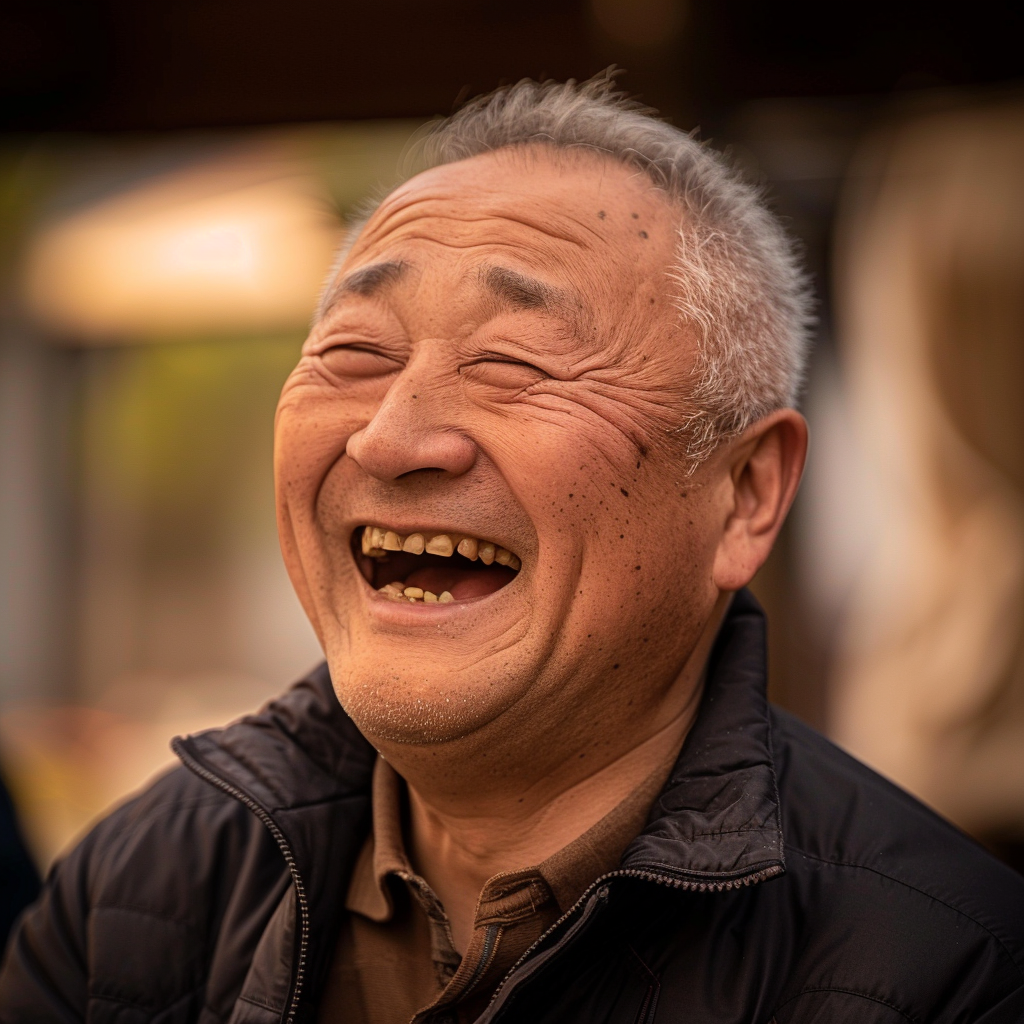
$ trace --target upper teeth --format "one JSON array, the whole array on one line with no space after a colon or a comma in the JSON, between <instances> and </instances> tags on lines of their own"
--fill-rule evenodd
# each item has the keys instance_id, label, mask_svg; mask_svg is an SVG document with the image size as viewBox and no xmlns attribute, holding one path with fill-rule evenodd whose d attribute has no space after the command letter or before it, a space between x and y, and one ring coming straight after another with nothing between
<instances>
[{"instance_id":1,"label":"upper teeth","mask_svg":"<svg viewBox=\"0 0 1024 1024\"><path fill-rule=\"evenodd\" d=\"M392 530L375 526L365 526L363 530L361 540L362 553L371 557L382 557L389 551L402 551L415 554L427 553L449 558L455 551L473 561L479 559L487 565L497 562L514 570L521 569L521 560L509 550L464 534L440 533L426 534L417 532L403 536Z\"/></svg>"}]
</instances>

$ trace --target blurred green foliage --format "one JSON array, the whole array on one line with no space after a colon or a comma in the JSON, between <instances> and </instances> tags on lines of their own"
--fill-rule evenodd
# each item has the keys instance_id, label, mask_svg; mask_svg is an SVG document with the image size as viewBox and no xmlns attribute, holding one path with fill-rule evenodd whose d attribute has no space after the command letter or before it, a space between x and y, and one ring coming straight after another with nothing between
<instances>
[{"instance_id":1,"label":"blurred green foliage","mask_svg":"<svg viewBox=\"0 0 1024 1024\"><path fill-rule=\"evenodd\" d=\"M196 341L89 352L82 408L81 456L94 507L142 523L143 557L163 559L202 556L219 547L226 530L264 531L272 523L272 456L274 411L281 386L298 359L301 337Z\"/></svg>"}]
</instances>

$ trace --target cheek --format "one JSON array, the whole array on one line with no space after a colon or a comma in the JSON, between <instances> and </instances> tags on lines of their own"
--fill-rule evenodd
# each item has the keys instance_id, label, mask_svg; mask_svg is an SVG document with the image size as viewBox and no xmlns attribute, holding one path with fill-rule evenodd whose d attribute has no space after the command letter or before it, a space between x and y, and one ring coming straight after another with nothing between
<instances>
[{"instance_id":1,"label":"cheek","mask_svg":"<svg viewBox=\"0 0 1024 1024\"><path fill-rule=\"evenodd\" d=\"M683 468L676 462L647 457L635 451L624 451L615 462L577 450L572 460L566 452L536 473L532 495L542 541L557 561L560 552L578 551L579 588L591 596L600 595L600 607L611 609L610 616L630 619L654 606L675 607L692 600L702 607L715 598L712 574L716 544L714 526L704 501L689 488Z\"/></svg>"},{"instance_id":2,"label":"cheek","mask_svg":"<svg viewBox=\"0 0 1024 1024\"><path fill-rule=\"evenodd\" d=\"M279 503L286 503L295 513L296 505L311 504L322 481L334 463L344 454L349 437L373 415L370 403L352 400L318 378L310 379L311 374L300 365L284 387L276 414L274 451L275 473Z\"/></svg>"},{"instance_id":3,"label":"cheek","mask_svg":"<svg viewBox=\"0 0 1024 1024\"><path fill-rule=\"evenodd\" d=\"M318 515L318 505L332 472L344 455L348 437L359 426L346 418L333 402L306 397L300 402L292 402L285 396L279 406L275 427L275 482L279 541L285 565L293 586L321 644L326 650L334 628L336 599L330 582L340 577L339 567L352 568L346 543L339 548L335 538L326 535Z\"/></svg>"}]
</instances>

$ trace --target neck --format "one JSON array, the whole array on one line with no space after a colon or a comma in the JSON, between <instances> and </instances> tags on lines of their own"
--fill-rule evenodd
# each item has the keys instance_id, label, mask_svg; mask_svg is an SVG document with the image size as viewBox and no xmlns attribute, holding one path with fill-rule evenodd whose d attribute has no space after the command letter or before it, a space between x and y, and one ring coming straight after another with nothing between
<instances>
[{"instance_id":1,"label":"neck","mask_svg":"<svg viewBox=\"0 0 1024 1024\"><path fill-rule=\"evenodd\" d=\"M463 813L430 803L414 785L409 785L412 852L415 861L427 877L453 874L473 879L478 891L493 874L534 866L563 848L605 816L660 767L668 770L675 760L694 718L689 708L636 747L586 777L549 796L542 788L536 785L512 802L504 799L484 808L474 807Z\"/></svg>"},{"instance_id":2,"label":"neck","mask_svg":"<svg viewBox=\"0 0 1024 1024\"><path fill-rule=\"evenodd\" d=\"M424 760L395 757L392 762L408 783L410 806L409 853L415 866L437 892L449 915L457 947L464 949L472 932L476 903L483 885L495 874L535 866L576 839L618 805L657 770L669 771L697 714L707 656L729 601L721 601L692 653L656 713L639 716L643 721L615 721L613 716L593 716L612 725L605 748L611 755L583 770L575 745L567 748L555 768L537 776L529 770L540 760L522 752L515 762L523 766L519 776L504 769L497 785L489 785L478 763L453 764L449 759L431 759L437 768L425 771ZM466 780L467 786L453 786L452 779Z\"/></svg>"}]
</instances>

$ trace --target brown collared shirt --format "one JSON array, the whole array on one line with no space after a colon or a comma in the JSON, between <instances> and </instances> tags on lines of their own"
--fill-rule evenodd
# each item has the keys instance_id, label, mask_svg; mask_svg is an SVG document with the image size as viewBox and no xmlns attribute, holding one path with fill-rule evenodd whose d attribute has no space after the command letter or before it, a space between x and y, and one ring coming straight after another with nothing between
<instances>
[{"instance_id":1,"label":"brown collared shirt","mask_svg":"<svg viewBox=\"0 0 1024 1024\"><path fill-rule=\"evenodd\" d=\"M537 939L575 903L595 879L617 867L626 847L644 826L651 805L668 777L672 762L665 763L608 814L577 839L535 867L494 875L484 886L478 904L472 937L464 957L454 947L448 916L434 891L409 865L402 830L405 783L386 762L378 758L373 777L373 828L357 860L345 902L349 913L343 922L318 1016L319 1024L466 1024L481 1015L500 981Z\"/></svg>"}]
</instances>

